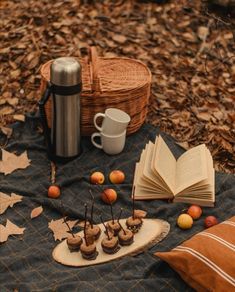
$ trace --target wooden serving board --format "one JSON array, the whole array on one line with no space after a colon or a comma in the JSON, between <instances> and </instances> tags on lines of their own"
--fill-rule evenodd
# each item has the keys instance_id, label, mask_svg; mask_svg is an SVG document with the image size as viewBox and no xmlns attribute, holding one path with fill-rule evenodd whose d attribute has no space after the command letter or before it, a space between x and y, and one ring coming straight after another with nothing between
<instances>
[{"instance_id":1,"label":"wooden serving board","mask_svg":"<svg viewBox=\"0 0 235 292\"><path fill-rule=\"evenodd\" d=\"M99 224L102 232L100 238L96 242L96 247L99 254L95 260L90 261L82 258L81 252L70 252L67 245L66 239L57 245L54 249L52 253L54 260L64 265L69 266L80 267L99 264L107 262L129 255L135 255L142 252L148 248L154 245L158 242L165 238L171 228L168 222L158 219L143 219L143 224L139 232L134 235L134 242L129 246L125 246L120 248L118 252L112 255L107 254L103 252L101 245L102 239L107 236L104 233L104 226L101 224ZM126 219L121 219L120 222L124 228L125 226ZM84 236L83 231L77 233L82 237Z\"/></svg>"}]
</instances>

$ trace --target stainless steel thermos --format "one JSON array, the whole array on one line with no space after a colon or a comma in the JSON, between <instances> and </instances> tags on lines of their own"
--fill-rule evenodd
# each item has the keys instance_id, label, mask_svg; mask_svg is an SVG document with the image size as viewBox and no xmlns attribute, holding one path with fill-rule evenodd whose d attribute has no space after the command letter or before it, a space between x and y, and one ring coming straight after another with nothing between
<instances>
[{"instance_id":1,"label":"stainless steel thermos","mask_svg":"<svg viewBox=\"0 0 235 292\"><path fill-rule=\"evenodd\" d=\"M82 88L81 75L81 66L78 61L71 57L60 57L62 58L55 59L50 68L50 83L49 81L47 87L39 103L40 115L47 147L48 156L53 161L64 161L72 159L79 155L81 152L81 127L80 122L81 118L80 99L80 93ZM51 108L51 129L48 128L45 106L46 103L50 97L52 101Z\"/></svg>"}]
</instances>

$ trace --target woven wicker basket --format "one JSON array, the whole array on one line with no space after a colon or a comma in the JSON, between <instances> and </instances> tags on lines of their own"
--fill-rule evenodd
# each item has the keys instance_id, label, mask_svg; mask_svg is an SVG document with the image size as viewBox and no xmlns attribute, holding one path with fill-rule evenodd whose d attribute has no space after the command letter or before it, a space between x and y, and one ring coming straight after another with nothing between
<instances>
[{"instance_id":1,"label":"woven wicker basket","mask_svg":"<svg viewBox=\"0 0 235 292\"><path fill-rule=\"evenodd\" d=\"M97 57L96 47L90 47L90 58L78 59L82 66L82 82L81 105L81 113L82 135L88 136L97 130L94 128L93 119L94 115L99 112L104 112L106 108L113 107L123 110L131 116L131 123L128 125L127 134L131 134L138 130L145 120L148 108L147 107L150 94L151 78L151 73L147 67L142 62L126 58L109 58ZM53 61L52 60L42 65L40 72L42 77L40 90L43 93L50 78L50 66ZM46 105L46 110L49 128L51 124L51 103L50 98Z\"/></svg>"}]
</instances>

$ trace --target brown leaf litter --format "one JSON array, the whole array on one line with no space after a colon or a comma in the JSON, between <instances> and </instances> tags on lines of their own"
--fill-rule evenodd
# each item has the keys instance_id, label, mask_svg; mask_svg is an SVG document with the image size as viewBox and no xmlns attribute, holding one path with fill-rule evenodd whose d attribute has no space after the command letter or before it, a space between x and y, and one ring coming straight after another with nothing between
<instances>
[{"instance_id":1,"label":"brown leaf litter","mask_svg":"<svg viewBox=\"0 0 235 292\"><path fill-rule=\"evenodd\" d=\"M18 116L37 109L37 102L40 95L40 66L48 60L63 56L70 56L81 57L87 54L87 46L96 45L99 55L127 57L141 60L149 67L153 75L152 88L147 121L173 136L180 143L187 142L189 147L205 142L213 154L216 169L228 172L235 172L235 89L234 85L235 75L235 55L234 33L235 21L228 14L220 15L208 10L207 1L191 1L187 0L171 1L162 5L149 1L141 1L135 0L119 1L117 6L109 4L113 1L105 1L108 5L103 5L101 1L86 1L89 4L81 4L85 1L63 0L56 1L56 5L50 1L46 3L33 0L24 1L24 6L20 1L4 0L0 2L0 38L1 42L0 55L1 66L0 71L0 128L14 121L14 115L19 121L24 119Z\"/></svg>"}]
</instances>

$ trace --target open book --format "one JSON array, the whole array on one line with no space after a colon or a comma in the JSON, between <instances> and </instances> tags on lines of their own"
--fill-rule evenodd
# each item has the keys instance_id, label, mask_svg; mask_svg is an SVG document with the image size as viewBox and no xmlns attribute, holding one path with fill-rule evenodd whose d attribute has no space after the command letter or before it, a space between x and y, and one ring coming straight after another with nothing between
<instances>
[{"instance_id":1,"label":"open book","mask_svg":"<svg viewBox=\"0 0 235 292\"><path fill-rule=\"evenodd\" d=\"M133 186L133 195L136 200L153 199L171 199L175 202L181 202L211 207L214 206L215 196L214 170L212 157L210 152L204 144L195 147L187 151L176 160L174 156L161 136L157 136L154 144L149 140L149 142L141 154L140 160L136 164Z\"/></svg>"}]
</instances>

